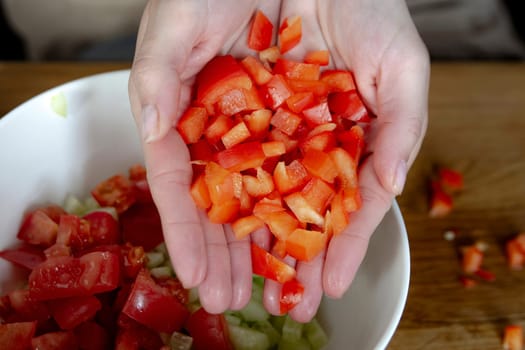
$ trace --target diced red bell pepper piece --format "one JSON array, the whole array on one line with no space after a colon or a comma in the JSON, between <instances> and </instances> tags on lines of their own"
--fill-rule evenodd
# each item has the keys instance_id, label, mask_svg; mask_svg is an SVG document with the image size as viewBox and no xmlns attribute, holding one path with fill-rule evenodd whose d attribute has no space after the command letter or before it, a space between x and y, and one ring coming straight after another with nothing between
<instances>
[{"instance_id":1,"label":"diced red bell pepper piece","mask_svg":"<svg viewBox=\"0 0 525 350\"><path fill-rule=\"evenodd\" d=\"M206 185L205 176L206 175L202 174L196 178L196 180L192 184L190 189L190 193L195 204L198 208L205 209L210 208L211 204L210 194L208 190L208 186Z\"/></svg>"},{"instance_id":2,"label":"diced red bell pepper piece","mask_svg":"<svg viewBox=\"0 0 525 350\"><path fill-rule=\"evenodd\" d=\"M327 50L318 50L314 51L311 51L306 54L304 58L304 62L307 63L317 64L321 66L327 66L329 63L329 51Z\"/></svg>"},{"instance_id":3,"label":"diced red bell pepper piece","mask_svg":"<svg viewBox=\"0 0 525 350\"><path fill-rule=\"evenodd\" d=\"M438 178L444 190L450 193L461 191L464 187L464 182L462 173L453 169L447 168L440 168L438 171Z\"/></svg>"},{"instance_id":4,"label":"diced red bell pepper piece","mask_svg":"<svg viewBox=\"0 0 525 350\"><path fill-rule=\"evenodd\" d=\"M506 242L506 252L507 262L510 269L515 270L521 270L525 264L525 254L520 248L519 244L516 239L512 239Z\"/></svg>"},{"instance_id":5,"label":"diced red bell pepper piece","mask_svg":"<svg viewBox=\"0 0 525 350\"><path fill-rule=\"evenodd\" d=\"M292 90L283 76L279 74L275 74L266 85L261 86L260 91L266 106L274 110L279 107L293 94L293 90Z\"/></svg>"},{"instance_id":6,"label":"diced red bell pepper piece","mask_svg":"<svg viewBox=\"0 0 525 350\"><path fill-rule=\"evenodd\" d=\"M329 152L329 156L333 162L336 169L337 175L340 178L343 188L355 188L358 186L357 171L357 160L352 158L348 152L341 148L337 147Z\"/></svg>"},{"instance_id":7,"label":"diced red bell pepper piece","mask_svg":"<svg viewBox=\"0 0 525 350\"><path fill-rule=\"evenodd\" d=\"M254 81L258 86L264 85L270 81L272 77L272 73L268 70L265 67L258 59L252 56L246 56L241 62L241 63L245 69L249 74Z\"/></svg>"},{"instance_id":8,"label":"diced red bell pepper piece","mask_svg":"<svg viewBox=\"0 0 525 350\"><path fill-rule=\"evenodd\" d=\"M309 91L305 92L299 92L294 94L287 99L286 102L287 105L290 110L295 113L300 113L307 108L312 107L315 103L315 97L313 93Z\"/></svg>"},{"instance_id":9,"label":"diced red bell pepper piece","mask_svg":"<svg viewBox=\"0 0 525 350\"><path fill-rule=\"evenodd\" d=\"M249 175L242 175L243 186L246 190L249 195L253 197L259 197L264 196L273 192L275 188L272 175L270 174L260 167L256 168L256 177Z\"/></svg>"},{"instance_id":10,"label":"diced red bell pepper piece","mask_svg":"<svg viewBox=\"0 0 525 350\"><path fill-rule=\"evenodd\" d=\"M177 129L186 144L196 143L201 137L205 129L208 119L208 115L206 109L202 107L189 107L184 113L180 119L177 125Z\"/></svg>"},{"instance_id":11,"label":"diced red bell pepper piece","mask_svg":"<svg viewBox=\"0 0 525 350\"><path fill-rule=\"evenodd\" d=\"M494 273L490 271L481 268L476 271L475 270L475 275L485 281L492 282L496 280L496 277Z\"/></svg>"},{"instance_id":12,"label":"diced red bell pepper piece","mask_svg":"<svg viewBox=\"0 0 525 350\"><path fill-rule=\"evenodd\" d=\"M0 257L17 265L31 270L45 260L45 256L41 249L28 245L23 245L13 249L8 249L0 251Z\"/></svg>"},{"instance_id":13,"label":"diced red bell pepper piece","mask_svg":"<svg viewBox=\"0 0 525 350\"><path fill-rule=\"evenodd\" d=\"M304 291L304 286L295 278L291 280L284 283L281 290L280 299L280 314L286 314L297 305L297 304L301 302L303 297Z\"/></svg>"},{"instance_id":14,"label":"diced red bell pepper piece","mask_svg":"<svg viewBox=\"0 0 525 350\"><path fill-rule=\"evenodd\" d=\"M260 109L248 114L244 115L243 119L252 137L256 139L262 139L267 135L270 124L270 122L272 115L272 111L265 109Z\"/></svg>"},{"instance_id":15,"label":"diced red bell pepper piece","mask_svg":"<svg viewBox=\"0 0 525 350\"><path fill-rule=\"evenodd\" d=\"M37 321L33 322L23 322L0 324L0 342L3 348L13 350L24 350L31 349L31 341L35 333L36 329Z\"/></svg>"},{"instance_id":16,"label":"diced red bell pepper piece","mask_svg":"<svg viewBox=\"0 0 525 350\"><path fill-rule=\"evenodd\" d=\"M296 275L295 269L271 254L254 243L251 244L252 270L254 274L282 283L292 280Z\"/></svg>"},{"instance_id":17,"label":"diced red bell pepper piece","mask_svg":"<svg viewBox=\"0 0 525 350\"><path fill-rule=\"evenodd\" d=\"M443 217L447 215L451 212L453 205L453 201L452 197L443 190L439 182L434 179L431 183L431 200L430 204L429 217L434 218L439 218Z\"/></svg>"},{"instance_id":18,"label":"diced red bell pepper piece","mask_svg":"<svg viewBox=\"0 0 525 350\"><path fill-rule=\"evenodd\" d=\"M309 223L314 224L321 227L324 225L324 218L306 199L301 192L294 192L284 197L284 201L298 220L304 223Z\"/></svg>"},{"instance_id":19,"label":"diced red bell pepper piece","mask_svg":"<svg viewBox=\"0 0 525 350\"><path fill-rule=\"evenodd\" d=\"M332 122L332 116L329 110L327 102L321 102L321 103L303 110L303 115L308 122L313 125L319 125Z\"/></svg>"},{"instance_id":20,"label":"diced red bell pepper piece","mask_svg":"<svg viewBox=\"0 0 525 350\"><path fill-rule=\"evenodd\" d=\"M99 183L91 192L93 196L102 207L114 207L120 215L132 205L135 203L136 199L133 183L129 179L122 175L116 175Z\"/></svg>"},{"instance_id":21,"label":"diced red bell pepper piece","mask_svg":"<svg viewBox=\"0 0 525 350\"><path fill-rule=\"evenodd\" d=\"M227 116L223 115L220 115L212 119L204 132L204 134L210 145L213 145L221 139L221 137L229 131L233 125L233 121Z\"/></svg>"},{"instance_id":22,"label":"diced red bell pepper piece","mask_svg":"<svg viewBox=\"0 0 525 350\"><path fill-rule=\"evenodd\" d=\"M277 157L286 153L286 149L285 144L281 141L270 141L262 143L263 152L267 158L272 157Z\"/></svg>"},{"instance_id":23,"label":"diced red bell pepper piece","mask_svg":"<svg viewBox=\"0 0 525 350\"><path fill-rule=\"evenodd\" d=\"M303 119L298 115L284 108L278 108L272 117L270 122L273 126L277 128L289 136L293 135L301 123Z\"/></svg>"},{"instance_id":24,"label":"diced red bell pepper piece","mask_svg":"<svg viewBox=\"0 0 525 350\"><path fill-rule=\"evenodd\" d=\"M209 196L212 203L219 203L230 200L235 197L233 180L232 173L224 168L218 164L214 162L208 162L205 168L204 177L204 181L208 189Z\"/></svg>"},{"instance_id":25,"label":"diced red bell pepper piece","mask_svg":"<svg viewBox=\"0 0 525 350\"><path fill-rule=\"evenodd\" d=\"M285 209L282 204L281 198L274 199L270 199L268 195L258 201L253 208L253 214L259 218L263 220L267 217L268 214L276 212L280 212L285 211Z\"/></svg>"},{"instance_id":26,"label":"diced red bell pepper piece","mask_svg":"<svg viewBox=\"0 0 525 350\"><path fill-rule=\"evenodd\" d=\"M272 46L268 48L259 52L259 59L263 62L261 63L268 65L268 67L270 63L275 63L277 60L281 55L280 48L276 46Z\"/></svg>"},{"instance_id":27,"label":"diced red bell pepper piece","mask_svg":"<svg viewBox=\"0 0 525 350\"><path fill-rule=\"evenodd\" d=\"M231 90L220 96L217 104L219 112L225 115L230 116L245 111L249 111L264 108L264 105L260 97L256 88L252 87L251 89L235 89Z\"/></svg>"},{"instance_id":28,"label":"diced red bell pepper piece","mask_svg":"<svg viewBox=\"0 0 525 350\"><path fill-rule=\"evenodd\" d=\"M231 171L241 171L261 166L265 160L265 156L260 142L252 142L242 143L217 153L216 156L217 161L222 167Z\"/></svg>"},{"instance_id":29,"label":"diced red bell pepper piece","mask_svg":"<svg viewBox=\"0 0 525 350\"><path fill-rule=\"evenodd\" d=\"M348 91L331 93L328 97L328 103L329 109L334 116L340 117L357 122L369 122L370 118L367 110L362 100L356 90L350 90Z\"/></svg>"},{"instance_id":30,"label":"diced red bell pepper piece","mask_svg":"<svg viewBox=\"0 0 525 350\"><path fill-rule=\"evenodd\" d=\"M349 215L345 208L344 203L344 197L342 191L339 191L334 197L331 202L330 217L332 225L332 233L334 236L338 235L348 226L349 222Z\"/></svg>"},{"instance_id":31,"label":"diced red bell pepper piece","mask_svg":"<svg viewBox=\"0 0 525 350\"><path fill-rule=\"evenodd\" d=\"M249 130L245 123L241 121L230 129L223 136L222 134L221 140L223 144L227 149L247 140L251 135Z\"/></svg>"},{"instance_id":32,"label":"diced red bell pepper piece","mask_svg":"<svg viewBox=\"0 0 525 350\"><path fill-rule=\"evenodd\" d=\"M300 41L302 37L302 21L300 16L294 16L285 19L279 29L279 38L280 52L283 54L287 52L296 46Z\"/></svg>"},{"instance_id":33,"label":"diced red bell pepper piece","mask_svg":"<svg viewBox=\"0 0 525 350\"><path fill-rule=\"evenodd\" d=\"M250 215L238 219L232 223L232 229L237 239L241 239L247 236L256 230L260 228L264 227L264 222L260 219L254 215Z\"/></svg>"},{"instance_id":34,"label":"diced red bell pepper piece","mask_svg":"<svg viewBox=\"0 0 525 350\"><path fill-rule=\"evenodd\" d=\"M287 79L286 81L289 87L294 93L307 92L311 92L322 101L328 94L328 86L326 82L321 80L305 80L291 79Z\"/></svg>"},{"instance_id":35,"label":"diced red bell pepper piece","mask_svg":"<svg viewBox=\"0 0 525 350\"><path fill-rule=\"evenodd\" d=\"M288 154L290 153L298 147L299 141L294 138L291 137L277 128L274 128L270 131L269 140L274 141L282 142L285 146L285 149Z\"/></svg>"},{"instance_id":36,"label":"diced red bell pepper piece","mask_svg":"<svg viewBox=\"0 0 525 350\"><path fill-rule=\"evenodd\" d=\"M350 157L357 161L359 161L363 151L365 145L364 136L364 131L362 127L358 125L353 125L350 129L338 132L336 137L340 144L343 149L349 153Z\"/></svg>"},{"instance_id":37,"label":"diced red bell pepper piece","mask_svg":"<svg viewBox=\"0 0 525 350\"><path fill-rule=\"evenodd\" d=\"M24 220L17 235L17 238L29 244L36 245L42 245L40 246L48 247L54 244L56 239L58 228L57 223L53 220L42 210L35 210L27 215Z\"/></svg>"},{"instance_id":38,"label":"diced red bell pepper piece","mask_svg":"<svg viewBox=\"0 0 525 350\"><path fill-rule=\"evenodd\" d=\"M308 170L308 172L314 176L318 177L329 183L333 183L335 178L338 174L338 169L335 163L330 156L330 155L324 152L311 149L306 153L305 152L304 157L301 161L302 165Z\"/></svg>"},{"instance_id":39,"label":"diced red bell pepper piece","mask_svg":"<svg viewBox=\"0 0 525 350\"><path fill-rule=\"evenodd\" d=\"M312 208L314 208L319 214L324 215L325 212L328 205L335 194L334 188L319 178L314 177L304 186L301 192L302 195Z\"/></svg>"},{"instance_id":40,"label":"diced red bell pepper piece","mask_svg":"<svg viewBox=\"0 0 525 350\"><path fill-rule=\"evenodd\" d=\"M99 300L95 296L90 295L86 296L74 297L54 300L49 302L50 309L53 317L62 330L71 330L84 322L92 319L102 306Z\"/></svg>"},{"instance_id":41,"label":"diced red bell pepper piece","mask_svg":"<svg viewBox=\"0 0 525 350\"><path fill-rule=\"evenodd\" d=\"M240 210L240 200L237 198L231 198L230 200L224 201L220 203L213 203L208 212L208 217L211 222L220 224L224 224L232 222L238 215Z\"/></svg>"},{"instance_id":42,"label":"diced red bell pepper piece","mask_svg":"<svg viewBox=\"0 0 525 350\"><path fill-rule=\"evenodd\" d=\"M328 237L325 233L313 230L302 229L298 228L291 233L286 240L286 250L289 255L300 261L310 261L320 253L325 250Z\"/></svg>"},{"instance_id":43,"label":"diced red bell pepper piece","mask_svg":"<svg viewBox=\"0 0 525 350\"><path fill-rule=\"evenodd\" d=\"M283 58L279 58L275 64L273 68L273 73L282 75L288 79L309 80L318 80L320 76L320 69L319 65L315 64L305 63L289 60Z\"/></svg>"},{"instance_id":44,"label":"diced red bell pepper piece","mask_svg":"<svg viewBox=\"0 0 525 350\"><path fill-rule=\"evenodd\" d=\"M523 350L523 328L518 325L507 325L504 330L502 346L504 350Z\"/></svg>"},{"instance_id":45,"label":"diced red bell pepper piece","mask_svg":"<svg viewBox=\"0 0 525 350\"><path fill-rule=\"evenodd\" d=\"M299 221L291 214L287 211L276 211L266 214L265 214L260 217L267 225L272 234L276 237L281 240L286 240L289 235L300 225Z\"/></svg>"},{"instance_id":46,"label":"diced red bell pepper piece","mask_svg":"<svg viewBox=\"0 0 525 350\"><path fill-rule=\"evenodd\" d=\"M333 132L329 131L325 131L308 137L300 143L300 148L302 153L304 154L313 149L319 151L327 152L333 149L336 144L336 140Z\"/></svg>"},{"instance_id":47,"label":"diced red bell pepper piece","mask_svg":"<svg viewBox=\"0 0 525 350\"><path fill-rule=\"evenodd\" d=\"M233 89L251 89L252 85L252 80L233 56L229 55L217 56L210 60L198 74L196 78L197 94L196 101L203 106L215 104L221 96Z\"/></svg>"},{"instance_id":48,"label":"diced red bell pepper piece","mask_svg":"<svg viewBox=\"0 0 525 350\"><path fill-rule=\"evenodd\" d=\"M352 75L349 71L339 70L327 70L322 72L320 80L324 81L329 87L329 92L343 92L357 89Z\"/></svg>"},{"instance_id":49,"label":"diced red bell pepper piece","mask_svg":"<svg viewBox=\"0 0 525 350\"><path fill-rule=\"evenodd\" d=\"M278 191L282 194L290 193L290 192L298 190L307 183L310 178L308 172L302 163L298 160L294 160L288 166L283 162L279 162L276 166L273 175L275 184Z\"/></svg>"},{"instance_id":50,"label":"diced red bell pepper piece","mask_svg":"<svg viewBox=\"0 0 525 350\"><path fill-rule=\"evenodd\" d=\"M462 248L462 271L467 274L472 274L480 269L483 261L483 253L476 245L473 245Z\"/></svg>"},{"instance_id":51,"label":"diced red bell pepper piece","mask_svg":"<svg viewBox=\"0 0 525 350\"><path fill-rule=\"evenodd\" d=\"M180 303L178 299L169 293L167 289L160 286L154 281L147 270L142 269L139 273L134 283L128 299L122 311L124 314L138 322L156 331L170 333L181 329L189 315L188 309Z\"/></svg>"},{"instance_id":52,"label":"diced red bell pepper piece","mask_svg":"<svg viewBox=\"0 0 525 350\"><path fill-rule=\"evenodd\" d=\"M462 285L466 288L471 288L477 285L478 283L476 280L470 277L466 276L460 276L459 279Z\"/></svg>"},{"instance_id":53,"label":"diced red bell pepper piece","mask_svg":"<svg viewBox=\"0 0 525 350\"><path fill-rule=\"evenodd\" d=\"M271 45L273 26L271 22L261 10L257 10L252 21L248 35L248 47L254 50L259 51L266 49Z\"/></svg>"}]
</instances>

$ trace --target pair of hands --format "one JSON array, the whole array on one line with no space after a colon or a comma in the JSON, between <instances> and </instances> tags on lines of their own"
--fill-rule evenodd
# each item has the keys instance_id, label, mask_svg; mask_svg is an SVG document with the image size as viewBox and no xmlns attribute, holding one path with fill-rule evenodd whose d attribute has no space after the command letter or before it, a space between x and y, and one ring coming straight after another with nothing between
<instances>
[{"instance_id":1,"label":"pair of hands","mask_svg":"<svg viewBox=\"0 0 525 350\"><path fill-rule=\"evenodd\" d=\"M350 224L342 234L333 238L325 252L310 262L296 263L297 277L305 287L303 300L289 313L294 319L305 322L315 316L323 294L336 298L341 297L349 287L366 252L370 236L390 207L394 196L402 192L407 172L419 149L427 126L427 102L429 78L429 61L427 52L412 22L404 0L249 0L150 0L145 9L138 34L136 52L129 82L129 90L132 110L143 139L143 147L151 190L162 219L165 240L177 275L186 288L198 287L201 303L210 313L242 308L251 298L250 239L264 247L269 248L270 236L267 230L261 230L242 240L236 240L229 225L210 224L204 212L196 208L189 194L192 173L188 149L174 127L189 103L195 75L214 55L229 53L237 57L244 57L255 53L247 47L247 35L251 18L256 9L261 9L274 24L274 31L286 17L297 15L302 17L303 36L299 45L287 53L288 57L301 60L308 51L326 49L330 52L331 67L353 70L361 96L369 108L377 116L367 138L367 150L370 154L360 169L359 185L362 197L362 208L350 216ZM280 286L275 282L267 281L264 292L264 305L270 313L278 314Z\"/></svg>"}]
</instances>

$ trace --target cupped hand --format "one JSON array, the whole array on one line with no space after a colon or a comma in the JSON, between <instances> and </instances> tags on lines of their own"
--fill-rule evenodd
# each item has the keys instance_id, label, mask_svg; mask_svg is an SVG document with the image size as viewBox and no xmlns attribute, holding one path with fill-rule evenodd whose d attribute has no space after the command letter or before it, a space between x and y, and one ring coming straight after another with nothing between
<instances>
[{"instance_id":1,"label":"cupped hand","mask_svg":"<svg viewBox=\"0 0 525 350\"><path fill-rule=\"evenodd\" d=\"M302 18L302 39L299 45L287 53L289 57L301 60L308 51L326 49L330 51L332 68L353 70L358 89L367 106L376 117L370 129L367 141L367 157L359 171L359 186L362 198L362 206L360 210L351 214L349 226L339 235L332 239L325 254L308 263L298 263L296 267L299 280L306 286L303 300L289 314L298 321L307 321L315 315L323 294L339 299L349 287L365 255L370 237L390 207L395 196L400 194L405 183L406 175L418 152L427 127L427 105L429 78L429 61L428 54L416 30L403 0L283 0L281 11L281 21L286 17L298 15ZM274 314L279 313L279 285L269 282L265 289L265 306Z\"/></svg>"},{"instance_id":2,"label":"cupped hand","mask_svg":"<svg viewBox=\"0 0 525 350\"><path fill-rule=\"evenodd\" d=\"M192 172L188 150L180 136L174 128L178 119L189 103L191 90L195 76L211 58L220 53L231 53L236 56L245 56L250 52L246 45L247 26L256 8L260 8L273 20L277 22L281 1L246 1L224 0L151 0L146 6L139 29L135 56L129 81L129 91L132 110L143 141L143 148L151 191L160 214L166 243L176 274L186 288L198 287L201 303L209 312L218 313L230 308L237 309L245 305L251 297L251 271L249 239L235 240L229 225L212 224L206 219L206 214L196 208L189 194Z\"/></svg>"}]
</instances>

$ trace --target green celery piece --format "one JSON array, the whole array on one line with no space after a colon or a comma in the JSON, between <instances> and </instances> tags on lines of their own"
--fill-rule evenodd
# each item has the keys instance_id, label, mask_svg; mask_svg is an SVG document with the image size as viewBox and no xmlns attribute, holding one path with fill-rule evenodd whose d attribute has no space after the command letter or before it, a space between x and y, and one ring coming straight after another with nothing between
<instances>
[{"instance_id":1,"label":"green celery piece","mask_svg":"<svg viewBox=\"0 0 525 350\"><path fill-rule=\"evenodd\" d=\"M236 350L266 350L270 348L270 342L266 334L257 330L246 327L239 326L228 324L229 336L231 341L233 345Z\"/></svg>"},{"instance_id":2,"label":"green celery piece","mask_svg":"<svg viewBox=\"0 0 525 350\"><path fill-rule=\"evenodd\" d=\"M266 334L267 335L270 342L270 346L272 347L278 344L281 338L281 336L280 332L276 330L270 322L269 320L264 320L262 321L254 322L252 328L256 329Z\"/></svg>"},{"instance_id":3,"label":"green celery piece","mask_svg":"<svg viewBox=\"0 0 525 350\"><path fill-rule=\"evenodd\" d=\"M309 345L308 341L302 338L295 340L285 339L283 337L279 343L278 350L311 350L310 343Z\"/></svg>"},{"instance_id":4,"label":"green celery piece","mask_svg":"<svg viewBox=\"0 0 525 350\"><path fill-rule=\"evenodd\" d=\"M252 298L244 308L239 311L245 321L251 322L267 320L271 316L266 310L263 305L263 304L257 301Z\"/></svg>"},{"instance_id":5,"label":"green celery piece","mask_svg":"<svg viewBox=\"0 0 525 350\"><path fill-rule=\"evenodd\" d=\"M303 333L304 333L313 350L317 350L321 349L328 344L328 337L326 333L315 317L311 321L304 325Z\"/></svg>"},{"instance_id":6,"label":"green celery piece","mask_svg":"<svg viewBox=\"0 0 525 350\"><path fill-rule=\"evenodd\" d=\"M302 333L304 324L296 321L291 318L290 316L286 316L282 329L282 339L284 339L292 342L298 340L302 339Z\"/></svg>"},{"instance_id":7,"label":"green celery piece","mask_svg":"<svg viewBox=\"0 0 525 350\"><path fill-rule=\"evenodd\" d=\"M163 253L159 252L152 251L147 253L146 252L147 262L147 267L150 269L161 266L164 262L165 261L165 257Z\"/></svg>"},{"instance_id":8,"label":"green celery piece","mask_svg":"<svg viewBox=\"0 0 525 350\"><path fill-rule=\"evenodd\" d=\"M71 194L67 194L66 199L65 198L63 206L64 210L70 214L81 216L83 216L86 211L86 207L82 201L80 200L75 196Z\"/></svg>"},{"instance_id":9,"label":"green celery piece","mask_svg":"<svg viewBox=\"0 0 525 350\"><path fill-rule=\"evenodd\" d=\"M173 350L191 350L193 339L189 336L182 333L176 332L174 332L171 336L169 344L170 344L170 349Z\"/></svg>"}]
</instances>

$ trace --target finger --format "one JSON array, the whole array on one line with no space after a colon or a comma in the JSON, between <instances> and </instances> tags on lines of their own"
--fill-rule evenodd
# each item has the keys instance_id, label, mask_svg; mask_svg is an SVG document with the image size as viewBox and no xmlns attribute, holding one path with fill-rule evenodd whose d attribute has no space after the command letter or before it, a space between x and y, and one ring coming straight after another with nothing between
<instances>
[{"instance_id":1,"label":"finger","mask_svg":"<svg viewBox=\"0 0 525 350\"><path fill-rule=\"evenodd\" d=\"M251 240L260 247L268 251L270 250L270 245L272 236L269 230L266 226L263 227L259 229L258 229L251 233Z\"/></svg>"},{"instance_id":2,"label":"finger","mask_svg":"<svg viewBox=\"0 0 525 350\"><path fill-rule=\"evenodd\" d=\"M206 273L207 261L204 233L202 229L201 222L198 212L189 193L192 173L189 161L189 153L179 134L172 129L165 138L157 142L144 145L144 152L148 174L148 179L153 197L161 218L165 241L176 273L185 288L191 288L197 286L203 279Z\"/></svg>"},{"instance_id":3,"label":"finger","mask_svg":"<svg viewBox=\"0 0 525 350\"><path fill-rule=\"evenodd\" d=\"M294 307L289 313L294 320L304 323L309 322L316 314L322 299L323 294L322 283L322 273L325 253L323 252L311 261L307 262L299 262L296 267L297 273L297 279L301 282L304 287L304 293L301 302Z\"/></svg>"},{"instance_id":4,"label":"finger","mask_svg":"<svg viewBox=\"0 0 525 350\"><path fill-rule=\"evenodd\" d=\"M206 277L199 286L199 296L201 304L208 312L216 314L224 312L230 306L232 299L232 289L231 264L227 241L225 235L224 229L223 225L211 223L208 219L205 212L201 211L200 214L206 240L207 259L208 263Z\"/></svg>"},{"instance_id":5,"label":"finger","mask_svg":"<svg viewBox=\"0 0 525 350\"><path fill-rule=\"evenodd\" d=\"M282 284L272 280L266 278L264 285L263 300L263 304L265 308L270 314L275 315L281 315L280 308L280 299L282 287ZM295 259L287 255L283 260L284 262L293 267L295 267Z\"/></svg>"},{"instance_id":6,"label":"finger","mask_svg":"<svg viewBox=\"0 0 525 350\"><path fill-rule=\"evenodd\" d=\"M250 241L249 236L239 240L235 236L230 225L225 225L224 228L229 249L230 255L232 282L232 295L230 309L235 310L242 309L249 301L251 297L252 277L252 273L250 249Z\"/></svg>"},{"instance_id":7,"label":"finger","mask_svg":"<svg viewBox=\"0 0 525 350\"><path fill-rule=\"evenodd\" d=\"M358 211L351 213L349 226L340 234L332 238L329 244L323 270L323 290L329 297L341 298L351 284L367 250L370 237L392 204L393 194L383 188L374 170L372 161L373 155L365 161L359 174L359 184L362 200L362 207Z\"/></svg>"},{"instance_id":8,"label":"finger","mask_svg":"<svg viewBox=\"0 0 525 350\"><path fill-rule=\"evenodd\" d=\"M129 83L130 97L132 101L133 111L141 130L143 139L147 142L153 142L163 137L174 123L184 104L189 100L191 83L183 80L195 74L198 68L191 70L187 63L193 48L198 41L199 35L205 30L205 24L195 18L203 18L203 7L198 5L201 2L153 0L148 3L139 30L134 62L131 71Z\"/></svg>"}]
</instances>

